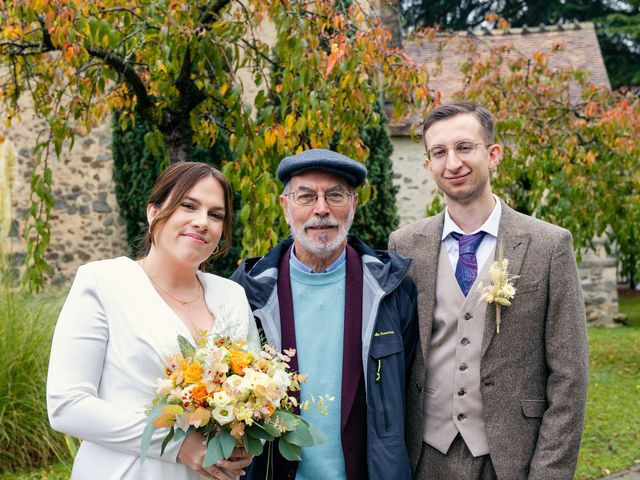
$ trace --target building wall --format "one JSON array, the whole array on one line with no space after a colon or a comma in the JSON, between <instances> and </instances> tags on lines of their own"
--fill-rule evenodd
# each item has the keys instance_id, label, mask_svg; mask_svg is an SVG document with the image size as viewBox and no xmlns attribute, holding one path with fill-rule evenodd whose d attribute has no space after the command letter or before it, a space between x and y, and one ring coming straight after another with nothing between
<instances>
[{"instance_id":1,"label":"building wall","mask_svg":"<svg viewBox=\"0 0 640 480\"><path fill-rule=\"evenodd\" d=\"M72 151L64 150L59 159L51 152L49 164L54 173L54 190L55 204L52 210L50 246L46 257L51 269L48 281L53 284L66 282L73 277L78 266L89 261L124 255L127 251L124 223L119 214L112 181L111 122L107 121L89 136L76 138ZM10 261L13 266L21 267L25 259L26 243L22 237L30 205L30 184L33 167L32 151L39 133L46 130L46 122L24 114L20 121L15 121L11 129L3 128L0 133L14 143L17 151L16 179L12 189L13 222L11 232Z\"/></svg>"}]
</instances>

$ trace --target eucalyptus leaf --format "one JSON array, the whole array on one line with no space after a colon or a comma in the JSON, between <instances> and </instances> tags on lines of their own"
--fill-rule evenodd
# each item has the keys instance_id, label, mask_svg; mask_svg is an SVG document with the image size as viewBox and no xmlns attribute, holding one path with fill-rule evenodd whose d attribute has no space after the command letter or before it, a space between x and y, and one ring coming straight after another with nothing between
<instances>
[{"instance_id":1,"label":"eucalyptus leaf","mask_svg":"<svg viewBox=\"0 0 640 480\"><path fill-rule=\"evenodd\" d=\"M254 456L258 456L262 453L263 449L263 445L260 439L255 438L250 435L245 435L243 438L243 443L246 451L250 454Z\"/></svg>"},{"instance_id":2,"label":"eucalyptus leaf","mask_svg":"<svg viewBox=\"0 0 640 480\"><path fill-rule=\"evenodd\" d=\"M217 463L220 460L224 458L222 447L220 440L218 436L214 436L210 438L208 443L203 462L203 467L206 468Z\"/></svg>"},{"instance_id":3,"label":"eucalyptus leaf","mask_svg":"<svg viewBox=\"0 0 640 480\"><path fill-rule=\"evenodd\" d=\"M146 457L146 454L150 445L153 434L155 428L152 423L151 417L148 422L143 431L141 443L141 449L140 460L143 464Z\"/></svg>"},{"instance_id":4,"label":"eucalyptus leaf","mask_svg":"<svg viewBox=\"0 0 640 480\"><path fill-rule=\"evenodd\" d=\"M316 445L321 444L326 442L326 437L320 430L315 427L311 425L308 425L308 430L313 439L314 445Z\"/></svg>"},{"instance_id":5,"label":"eucalyptus leaf","mask_svg":"<svg viewBox=\"0 0 640 480\"><path fill-rule=\"evenodd\" d=\"M262 426L256 423L255 422L252 426L245 428L245 436L250 436L255 439L273 440L276 437L270 433Z\"/></svg>"},{"instance_id":6,"label":"eucalyptus leaf","mask_svg":"<svg viewBox=\"0 0 640 480\"><path fill-rule=\"evenodd\" d=\"M192 357L195 355L196 349L195 347L188 339L179 334L177 338L181 353L183 357Z\"/></svg>"},{"instance_id":7,"label":"eucalyptus leaf","mask_svg":"<svg viewBox=\"0 0 640 480\"><path fill-rule=\"evenodd\" d=\"M179 441L183 438L189 433L195 429L191 426L187 431L183 430L180 428L176 429L174 436L174 441Z\"/></svg>"},{"instance_id":8,"label":"eucalyptus leaf","mask_svg":"<svg viewBox=\"0 0 640 480\"><path fill-rule=\"evenodd\" d=\"M314 445L315 443L314 439L307 425L300 423L294 431L287 432L283 437L283 439L292 444L297 445L301 447L309 447Z\"/></svg>"},{"instance_id":9,"label":"eucalyptus leaf","mask_svg":"<svg viewBox=\"0 0 640 480\"><path fill-rule=\"evenodd\" d=\"M286 430L289 431L293 430L299 422L298 421L295 415L284 411L276 411L272 416L273 421L281 424L285 426Z\"/></svg>"},{"instance_id":10,"label":"eucalyptus leaf","mask_svg":"<svg viewBox=\"0 0 640 480\"><path fill-rule=\"evenodd\" d=\"M301 447L290 443L282 437L278 443L280 452L284 458L290 461L301 461Z\"/></svg>"},{"instance_id":11,"label":"eucalyptus leaf","mask_svg":"<svg viewBox=\"0 0 640 480\"><path fill-rule=\"evenodd\" d=\"M222 450L223 455L225 459L231 457L234 448L236 443L236 441L230 434L228 430L222 430L218 435L221 444Z\"/></svg>"}]
</instances>

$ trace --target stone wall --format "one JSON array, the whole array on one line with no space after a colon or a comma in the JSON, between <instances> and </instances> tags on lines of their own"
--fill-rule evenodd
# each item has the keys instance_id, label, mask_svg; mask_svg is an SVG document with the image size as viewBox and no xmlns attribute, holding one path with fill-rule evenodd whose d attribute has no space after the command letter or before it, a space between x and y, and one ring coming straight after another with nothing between
<instances>
[{"instance_id":1,"label":"stone wall","mask_svg":"<svg viewBox=\"0 0 640 480\"><path fill-rule=\"evenodd\" d=\"M394 174L394 182L399 189L397 196L397 206L402 226L424 217L426 207L437 191L437 187L431 176L425 168L424 146L419 142L413 140L409 137L392 137L393 149L392 159Z\"/></svg>"},{"instance_id":2,"label":"stone wall","mask_svg":"<svg viewBox=\"0 0 640 480\"><path fill-rule=\"evenodd\" d=\"M49 282L56 284L66 282L73 277L78 266L89 261L120 256L127 252L124 224L119 214L112 181L111 124L108 120L88 137L77 137L71 151L65 149L58 160L52 151L48 163L54 174L54 187L55 204L52 210L50 246L46 257L51 267ZM30 182L33 169L32 151L39 133L46 130L46 122L24 114L21 121L15 121L11 129L3 128L0 133L13 142L18 153L15 183L12 190L13 219L11 233L11 264L21 267L25 258L26 244L22 237L30 204Z\"/></svg>"},{"instance_id":3,"label":"stone wall","mask_svg":"<svg viewBox=\"0 0 640 480\"><path fill-rule=\"evenodd\" d=\"M619 315L619 309L617 287L617 260L615 256L607 253L604 247L604 242L600 239L595 240L596 251L584 251L579 267L583 293L585 300L587 319L590 325L609 326L614 322L621 320L623 316Z\"/></svg>"}]
</instances>

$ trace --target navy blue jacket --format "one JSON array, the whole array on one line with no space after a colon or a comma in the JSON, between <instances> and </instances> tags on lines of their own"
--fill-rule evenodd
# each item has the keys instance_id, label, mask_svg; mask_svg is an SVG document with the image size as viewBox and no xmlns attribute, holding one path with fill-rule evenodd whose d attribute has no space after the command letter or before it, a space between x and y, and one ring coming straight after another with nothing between
<instances>
[{"instance_id":1,"label":"navy blue jacket","mask_svg":"<svg viewBox=\"0 0 640 480\"><path fill-rule=\"evenodd\" d=\"M405 442L405 418L406 414L405 389L409 370L416 350L417 338L416 288L406 274L412 261L393 252L375 252L356 237L349 237L348 243L359 253L363 267L363 280L362 357L366 388L367 420L367 453L368 475L370 480L411 479L411 470ZM263 257L250 259L242 263L231 278L244 287L260 331L268 343L281 350L280 319L277 290L277 279L280 260L293 241L289 238L278 245ZM266 472L259 467L261 459L256 459L250 475L264 479Z\"/></svg>"}]
</instances>

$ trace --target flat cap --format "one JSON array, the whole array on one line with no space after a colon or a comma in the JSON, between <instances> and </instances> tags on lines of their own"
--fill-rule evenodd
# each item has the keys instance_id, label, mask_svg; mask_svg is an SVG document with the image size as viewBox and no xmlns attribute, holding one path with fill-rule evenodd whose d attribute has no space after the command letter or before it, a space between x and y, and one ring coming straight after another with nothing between
<instances>
[{"instance_id":1,"label":"flat cap","mask_svg":"<svg viewBox=\"0 0 640 480\"><path fill-rule=\"evenodd\" d=\"M325 171L346 179L349 184L354 187L358 187L365 181L367 174L367 169L360 163L344 155L330 150L322 149L312 149L284 158L280 163L276 172L277 176L283 184L286 184L292 177L308 171L315 170Z\"/></svg>"}]
</instances>

